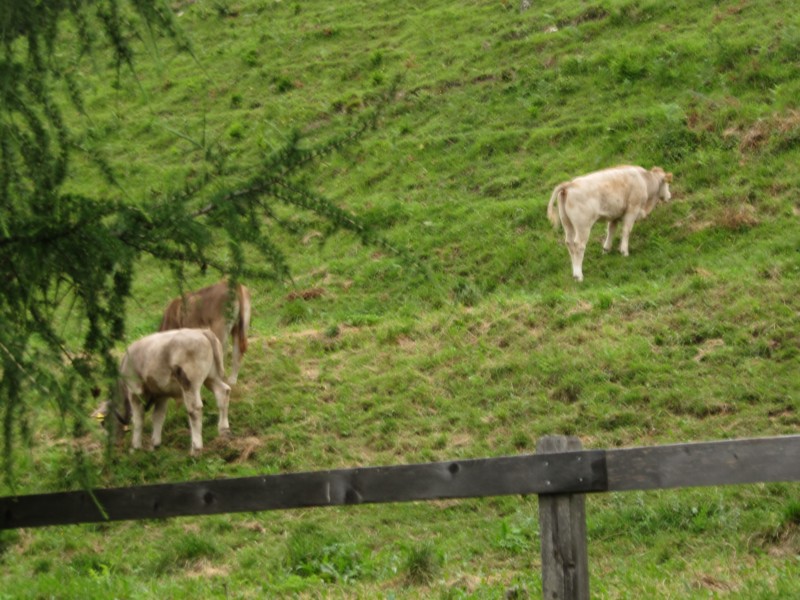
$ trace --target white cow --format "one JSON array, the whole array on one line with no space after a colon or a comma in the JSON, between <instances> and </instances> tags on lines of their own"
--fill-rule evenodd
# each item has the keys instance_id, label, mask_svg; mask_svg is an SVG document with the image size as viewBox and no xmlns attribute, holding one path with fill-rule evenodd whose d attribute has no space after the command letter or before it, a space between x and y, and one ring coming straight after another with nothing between
<instances>
[{"instance_id":1,"label":"white cow","mask_svg":"<svg viewBox=\"0 0 800 600\"><path fill-rule=\"evenodd\" d=\"M121 362L119 386L126 414L121 420L126 423L131 412L133 423L132 446L135 450L141 448L142 429L145 409L154 404L152 440L153 447L157 448L161 443L161 434L169 398L182 399L188 413L191 433L191 455L195 457L202 449L202 408L201 389L203 385L215 394L219 412L218 428L220 435L229 435L228 408L231 388L225 383L222 359L222 347L220 341L210 329L178 329L149 335L136 341L129 346Z\"/></svg>"},{"instance_id":2,"label":"white cow","mask_svg":"<svg viewBox=\"0 0 800 600\"><path fill-rule=\"evenodd\" d=\"M611 250L614 233L618 224L622 223L620 250L624 256L628 256L628 239L635 221L647 217L661 199L665 202L670 200L669 184L673 176L659 167L653 167L650 171L638 166L618 166L585 175L560 184L553 190L546 213L555 228L560 223L564 226L566 242L572 262L573 276L578 282L583 280L582 265L585 249L592 226L599 220L608 221L607 233L603 246L605 253Z\"/></svg>"}]
</instances>

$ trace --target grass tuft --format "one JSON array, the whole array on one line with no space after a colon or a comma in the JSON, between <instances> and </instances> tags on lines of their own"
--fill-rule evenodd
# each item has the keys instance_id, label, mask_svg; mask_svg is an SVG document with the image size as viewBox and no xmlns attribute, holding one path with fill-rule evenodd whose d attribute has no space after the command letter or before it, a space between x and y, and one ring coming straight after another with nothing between
<instances>
[{"instance_id":1,"label":"grass tuft","mask_svg":"<svg viewBox=\"0 0 800 600\"><path fill-rule=\"evenodd\" d=\"M406 549L403 566L403 571L408 582L413 585L430 585L438 575L444 563L444 555L437 549L433 543L424 543L424 544L412 546Z\"/></svg>"}]
</instances>

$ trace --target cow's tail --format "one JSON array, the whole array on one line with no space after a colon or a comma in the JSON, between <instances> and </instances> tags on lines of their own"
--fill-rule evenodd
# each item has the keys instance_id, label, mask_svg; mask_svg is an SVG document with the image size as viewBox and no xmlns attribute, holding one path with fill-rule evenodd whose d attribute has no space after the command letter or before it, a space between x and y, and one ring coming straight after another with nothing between
<instances>
[{"instance_id":1,"label":"cow's tail","mask_svg":"<svg viewBox=\"0 0 800 600\"><path fill-rule=\"evenodd\" d=\"M566 198L567 185L563 184L559 184L554 190L551 196L547 209L547 215L554 228L558 228L561 223L560 213L558 205L563 203Z\"/></svg>"},{"instance_id":2,"label":"cow's tail","mask_svg":"<svg viewBox=\"0 0 800 600\"><path fill-rule=\"evenodd\" d=\"M223 351L222 346L218 338L210 329L203 329L202 331L211 344L214 364L220 379L225 379L225 375L223 363Z\"/></svg>"},{"instance_id":3,"label":"cow's tail","mask_svg":"<svg viewBox=\"0 0 800 600\"><path fill-rule=\"evenodd\" d=\"M237 287L237 294L239 305L238 315L234 325L233 334L234 339L238 341L238 346L241 356L246 352L248 343L247 340L248 329L250 324L251 314L251 308L250 295L248 289L240 283Z\"/></svg>"}]
</instances>

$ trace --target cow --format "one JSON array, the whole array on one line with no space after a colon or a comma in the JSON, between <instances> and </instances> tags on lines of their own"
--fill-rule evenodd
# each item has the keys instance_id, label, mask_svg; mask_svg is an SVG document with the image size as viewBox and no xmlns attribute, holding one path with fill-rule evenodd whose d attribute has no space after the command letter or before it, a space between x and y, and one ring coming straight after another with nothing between
<instances>
[{"instance_id":1,"label":"cow","mask_svg":"<svg viewBox=\"0 0 800 600\"><path fill-rule=\"evenodd\" d=\"M190 292L172 300L166 308L159 328L160 332L181 328L209 328L216 334L224 349L229 333L232 339L232 354L230 384L236 384L242 358L247 349L247 336L251 315L251 306L249 290L243 285L237 284L233 293L226 279L215 284L196 291Z\"/></svg>"},{"instance_id":2,"label":"cow","mask_svg":"<svg viewBox=\"0 0 800 600\"><path fill-rule=\"evenodd\" d=\"M579 282L583 280L582 264L586 246L592 226L599 220L607 221L607 232L603 246L605 253L611 250L613 237L618 224L622 223L620 251L624 256L628 256L628 239L635 221L646 218L660 201L667 202L671 198L669 184L672 180L672 173L668 173L658 166L648 170L641 167L623 165L591 173L560 184L553 191L547 209L548 218L556 229L560 223L564 227L566 242L572 262L573 278Z\"/></svg>"},{"instance_id":3,"label":"cow","mask_svg":"<svg viewBox=\"0 0 800 600\"><path fill-rule=\"evenodd\" d=\"M154 449L160 447L162 429L165 418L168 398L181 399L188 413L191 436L191 456L197 456L203 448L202 433L202 408L201 385L210 390L216 398L219 413L218 430L220 435L226 436L230 433L228 410L231 388L224 380L222 357L222 346L216 335L209 329L182 329L154 333L137 340L128 347L120 363L118 386L119 400L124 407L125 415L116 415L124 425L133 420L132 449L140 449L142 445L142 430L145 410L153 406L152 444Z\"/></svg>"}]
</instances>

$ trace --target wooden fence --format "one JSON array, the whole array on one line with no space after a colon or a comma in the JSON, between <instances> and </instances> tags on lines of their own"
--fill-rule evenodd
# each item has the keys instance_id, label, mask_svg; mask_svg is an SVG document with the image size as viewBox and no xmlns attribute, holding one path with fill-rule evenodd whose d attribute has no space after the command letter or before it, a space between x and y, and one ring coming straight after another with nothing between
<instances>
[{"instance_id":1,"label":"wooden fence","mask_svg":"<svg viewBox=\"0 0 800 600\"><path fill-rule=\"evenodd\" d=\"M543 596L548 599L589 599L589 573L584 502L587 493L755 483L800 481L800 435L606 450L584 450L576 437L548 436L538 441L537 454L395 466L346 469L46 494L0 498L0 529L284 509L305 507L529 494L538 494L542 563Z\"/></svg>"}]
</instances>

